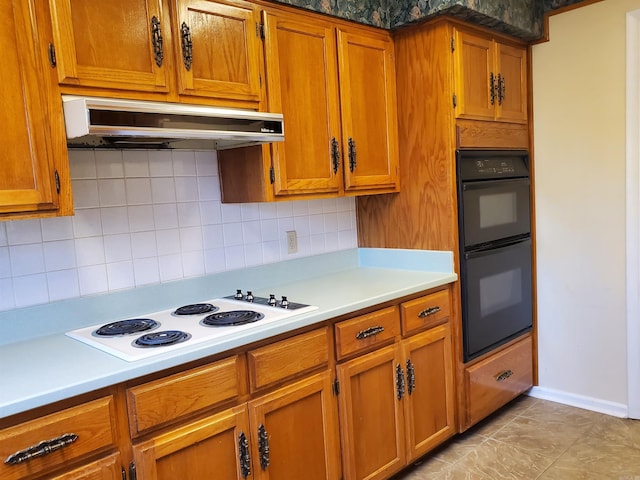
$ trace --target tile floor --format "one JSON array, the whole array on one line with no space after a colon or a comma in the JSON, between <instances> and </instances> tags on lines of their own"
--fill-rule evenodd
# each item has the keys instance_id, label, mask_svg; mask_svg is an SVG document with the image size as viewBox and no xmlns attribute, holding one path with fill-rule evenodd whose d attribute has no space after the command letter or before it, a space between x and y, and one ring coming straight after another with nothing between
<instances>
[{"instance_id":1,"label":"tile floor","mask_svg":"<svg viewBox=\"0 0 640 480\"><path fill-rule=\"evenodd\" d=\"M613 417L548 401L522 396L479 424L440 447L411 468L394 477L393 480L496 480L500 479L537 480L640 480L640 421Z\"/></svg>"}]
</instances>

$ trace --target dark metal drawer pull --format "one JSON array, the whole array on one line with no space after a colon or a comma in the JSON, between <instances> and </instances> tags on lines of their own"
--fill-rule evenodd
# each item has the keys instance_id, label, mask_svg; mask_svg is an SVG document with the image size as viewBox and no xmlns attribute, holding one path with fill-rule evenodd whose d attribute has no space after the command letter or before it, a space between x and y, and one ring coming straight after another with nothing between
<instances>
[{"instance_id":1,"label":"dark metal drawer pull","mask_svg":"<svg viewBox=\"0 0 640 480\"><path fill-rule=\"evenodd\" d=\"M35 445L19 451L7 457L4 463L10 465L20 464L34 458L41 457L72 444L78 439L78 435L72 433L70 434L64 434L54 439L43 441Z\"/></svg>"},{"instance_id":2,"label":"dark metal drawer pull","mask_svg":"<svg viewBox=\"0 0 640 480\"><path fill-rule=\"evenodd\" d=\"M511 376L513 375L513 374L512 370L505 370L505 371L496 376L496 381L500 382L501 381L505 380Z\"/></svg>"},{"instance_id":3,"label":"dark metal drawer pull","mask_svg":"<svg viewBox=\"0 0 640 480\"><path fill-rule=\"evenodd\" d=\"M161 68L163 61L163 39L161 29L160 22L156 16L153 16L151 21L152 44L153 48L155 61L157 66Z\"/></svg>"},{"instance_id":4,"label":"dark metal drawer pull","mask_svg":"<svg viewBox=\"0 0 640 480\"><path fill-rule=\"evenodd\" d=\"M244 432L241 432L238 439L239 451L239 455L241 474L243 478L247 478L251 474L250 461L250 457L248 440Z\"/></svg>"},{"instance_id":5,"label":"dark metal drawer pull","mask_svg":"<svg viewBox=\"0 0 640 480\"><path fill-rule=\"evenodd\" d=\"M399 363L396 368L396 385L397 399L401 401L404 396L405 388L405 382L404 371L401 365Z\"/></svg>"},{"instance_id":6,"label":"dark metal drawer pull","mask_svg":"<svg viewBox=\"0 0 640 480\"><path fill-rule=\"evenodd\" d=\"M438 306L433 306L435 307L430 307L424 310L418 314L419 319L420 318L424 318L439 312L442 309Z\"/></svg>"},{"instance_id":7,"label":"dark metal drawer pull","mask_svg":"<svg viewBox=\"0 0 640 480\"><path fill-rule=\"evenodd\" d=\"M408 382L407 388L408 394L411 395L415 390L416 386L415 379L415 368L413 364L409 358L406 362L407 380L407 384Z\"/></svg>"},{"instance_id":8,"label":"dark metal drawer pull","mask_svg":"<svg viewBox=\"0 0 640 480\"><path fill-rule=\"evenodd\" d=\"M361 340L375 335L384 331L384 327L382 326L373 326L375 327L370 327L364 330L360 331L356 334L356 339Z\"/></svg>"},{"instance_id":9,"label":"dark metal drawer pull","mask_svg":"<svg viewBox=\"0 0 640 480\"><path fill-rule=\"evenodd\" d=\"M184 21L181 26L181 41L183 60L184 65L186 70L188 71L191 69L193 58L193 51L191 35L190 28Z\"/></svg>"},{"instance_id":10,"label":"dark metal drawer pull","mask_svg":"<svg viewBox=\"0 0 640 480\"><path fill-rule=\"evenodd\" d=\"M260 458L260 463L262 470L266 470L270 463L270 451L269 447L268 434L263 424L260 424L258 428L258 447Z\"/></svg>"}]
</instances>

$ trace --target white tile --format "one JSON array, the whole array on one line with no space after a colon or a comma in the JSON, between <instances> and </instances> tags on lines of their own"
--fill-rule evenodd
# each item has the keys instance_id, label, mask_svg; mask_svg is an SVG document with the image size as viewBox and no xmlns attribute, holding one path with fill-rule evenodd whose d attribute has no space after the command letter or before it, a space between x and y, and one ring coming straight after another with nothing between
<instances>
[{"instance_id":1,"label":"white tile","mask_svg":"<svg viewBox=\"0 0 640 480\"><path fill-rule=\"evenodd\" d=\"M70 175L72 179L95 179L97 175L96 166L95 155L93 150L73 150L73 149L68 152L70 171Z\"/></svg>"},{"instance_id":2,"label":"white tile","mask_svg":"<svg viewBox=\"0 0 640 480\"><path fill-rule=\"evenodd\" d=\"M263 264L263 255L262 246L259 244L253 244L251 245L245 245L245 262L246 266L254 266Z\"/></svg>"},{"instance_id":3,"label":"white tile","mask_svg":"<svg viewBox=\"0 0 640 480\"><path fill-rule=\"evenodd\" d=\"M309 237L310 239L310 247L311 249L310 254L315 255L325 253L326 249L325 244L325 234L314 234Z\"/></svg>"},{"instance_id":4,"label":"white tile","mask_svg":"<svg viewBox=\"0 0 640 480\"><path fill-rule=\"evenodd\" d=\"M43 248L43 243L33 244L10 246L9 249L9 253L11 265L11 271L13 277L24 275L36 274L45 272L45 268Z\"/></svg>"},{"instance_id":5,"label":"white tile","mask_svg":"<svg viewBox=\"0 0 640 480\"><path fill-rule=\"evenodd\" d=\"M72 183L74 205L76 209L80 209L97 207L100 205L100 201L98 191L98 180L73 180Z\"/></svg>"},{"instance_id":6,"label":"white tile","mask_svg":"<svg viewBox=\"0 0 640 480\"><path fill-rule=\"evenodd\" d=\"M308 210L310 215L323 213L323 209L322 200L311 200L309 201L308 202Z\"/></svg>"},{"instance_id":7,"label":"white tile","mask_svg":"<svg viewBox=\"0 0 640 480\"><path fill-rule=\"evenodd\" d=\"M151 177L173 177L173 160L171 151L151 150L153 151L149 151L149 172Z\"/></svg>"},{"instance_id":8,"label":"white tile","mask_svg":"<svg viewBox=\"0 0 640 480\"><path fill-rule=\"evenodd\" d=\"M337 213L325 213L324 216L324 224L325 232L336 232L338 231L337 224Z\"/></svg>"},{"instance_id":9,"label":"white tile","mask_svg":"<svg viewBox=\"0 0 640 480\"><path fill-rule=\"evenodd\" d=\"M280 261L280 255L279 240L273 241L267 241L262 243L262 254L264 263L272 263Z\"/></svg>"},{"instance_id":10,"label":"white tile","mask_svg":"<svg viewBox=\"0 0 640 480\"><path fill-rule=\"evenodd\" d=\"M77 270L75 269L61 270L47 273L46 275L48 287L49 300L53 302L54 301L79 297L80 295L79 283Z\"/></svg>"},{"instance_id":11,"label":"white tile","mask_svg":"<svg viewBox=\"0 0 640 480\"><path fill-rule=\"evenodd\" d=\"M355 210L355 197L340 197L336 199L337 201L337 210L338 212L345 211L350 211Z\"/></svg>"},{"instance_id":12,"label":"white tile","mask_svg":"<svg viewBox=\"0 0 640 480\"><path fill-rule=\"evenodd\" d=\"M155 229L153 209L151 205L142 205L138 206L128 206L129 226L131 232L150 231Z\"/></svg>"},{"instance_id":13,"label":"white tile","mask_svg":"<svg viewBox=\"0 0 640 480\"><path fill-rule=\"evenodd\" d=\"M127 233L129 232L129 216L127 207L115 207L103 208L101 209L102 229L104 235Z\"/></svg>"},{"instance_id":14,"label":"white tile","mask_svg":"<svg viewBox=\"0 0 640 480\"><path fill-rule=\"evenodd\" d=\"M9 251L9 247L0 247L0 278L11 278L12 274L11 273L11 265Z\"/></svg>"},{"instance_id":15,"label":"white tile","mask_svg":"<svg viewBox=\"0 0 640 480\"><path fill-rule=\"evenodd\" d=\"M51 241L68 239L72 239L74 238L72 217L68 217L54 217L41 219L42 237L43 241Z\"/></svg>"},{"instance_id":16,"label":"white tile","mask_svg":"<svg viewBox=\"0 0 640 480\"><path fill-rule=\"evenodd\" d=\"M157 240L157 251L160 256L172 254L176 254L180 253L180 235L178 229L169 229L158 232L156 242Z\"/></svg>"},{"instance_id":17,"label":"white tile","mask_svg":"<svg viewBox=\"0 0 640 480\"><path fill-rule=\"evenodd\" d=\"M293 215L293 209L292 202L288 201L290 202L280 202L276 204L277 217L280 218L292 217Z\"/></svg>"},{"instance_id":18,"label":"white tile","mask_svg":"<svg viewBox=\"0 0 640 480\"><path fill-rule=\"evenodd\" d=\"M201 226L180 228L180 235L181 249L182 253L187 252L202 251L203 247L203 240L202 229Z\"/></svg>"},{"instance_id":19,"label":"white tile","mask_svg":"<svg viewBox=\"0 0 640 480\"><path fill-rule=\"evenodd\" d=\"M260 220L260 204L256 203L250 203L246 204L241 204L241 217L243 222L248 221Z\"/></svg>"},{"instance_id":20,"label":"white tile","mask_svg":"<svg viewBox=\"0 0 640 480\"><path fill-rule=\"evenodd\" d=\"M210 250L223 247L224 246L223 237L223 229L222 225L206 225L202 227L203 235L203 250Z\"/></svg>"},{"instance_id":21,"label":"white tile","mask_svg":"<svg viewBox=\"0 0 640 480\"><path fill-rule=\"evenodd\" d=\"M309 216L295 216L294 219L294 229L299 237L306 236L310 235L310 231Z\"/></svg>"},{"instance_id":22,"label":"white tile","mask_svg":"<svg viewBox=\"0 0 640 480\"><path fill-rule=\"evenodd\" d=\"M205 273L205 269L204 256L203 251L199 250L201 251L185 252L182 254L182 258L184 277L191 277L201 275Z\"/></svg>"},{"instance_id":23,"label":"white tile","mask_svg":"<svg viewBox=\"0 0 640 480\"><path fill-rule=\"evenodd\" d=\"M326 213L332 213L337 212L337 199L335 198L326 198L328 199L323 199L321 200L323 208L323 212Z\"/></svg>"},{"instance_id":24,"label":"white tile","mask_svg":"<svg viewBox=\"0 0 640 480\"><path fill-rule=\"evenodd\" d=\"M153 209L154 219L156 231L161 230L176 228L179 226L178 222L177 205L173 202L168 204L154 204Z\"/></svg>"},{"instance_id":25,"label":"white tile","mask_svg":"<svg viewBox=\"0 0 640 480\"><path fill-rule=\"evenodd\" d=\"M229 246L225 247L225 258L226 270L230 270L239 269L245 267L244 248L242 245L237 245L233 246Z\"/></svg>"},{"instance_id":26,"label":"white tile","mask_svg":"<svg viewBox=\"0 0 640 480\"><path fill-rule=\"evenodd\" d=\"M150 176L149 161L148 150L123 150L124 171L125 177L129 178L136 177L142 177L146 178Z\"/></svg>"},{"instance_id":27,"label":"white tile","mask_svg":"<svg viewBox=\"0 0 640 480\"><path fill-rule=\"evenodd\" d=\"M6 223L6 229L8 245L16 245L34 243L38 243L42 241L42 235L41 222L36 219L32 220L21 220L11 221Z\"/></svg>"},{"instance_id":28,"label":"white tile","mask_svg":"<svg viewBox=\"0 0 640 480\"><path fill-rule=\"evenodd\" d=\"M159 178L152 178L151 181L152 199L154 204L163 203L176 203L176 191L173 177L161 177Z\"/></svg>"},{"instance_id":29,"label":"white tile","mask_svg":"<svg viewBox=\"0 0 640 480\"><path fill-rule=\"evenodd\" d=\"M244 240L245 245L250 244L261 243L261 234L260 221L246 221L242 223L242 237Z\"/></svg>"},{"instance_id":30,"label":"white tile","mask_svg":"<svg viewBox=\"0 0 640 480\"><path fill-rule=\"evenodd\" d=\"M6 230L6 223L9 223L7 222L0 222L0 246L4 246L8 245L8 242Z\"/></svg>"},{"instance_id":31,"label":"white tile","mask_svg":"<svg viewBox=\"0 0 640 480\"><path fill-rule=\"evenodd\" d=\"M42 304L49 302L47 279L44 273L29 275L13 277L14 296L16 307L23 307Z\"/></svg>"},{"instance_id":32,"label":"white tile","mask_svg":"<svg viewBox=\"0 0 640 480\"><path fill-rule=\"evenodd\" d=\"M225 247L236 245L241 245L244 243L243 238L243 233L242 224L238 222L239 223L231 223L223 224L223 239Z\"/></svg>"},{"instance_id":33,"label":"white tile","mask_svg":"<svg viewBox=\"0 0 640 480\"><path fill-rule=\"evenodd\" d=\"M275 219L266 219L260 221L261 237L262 241L264 242L276 240L278 239L278 221Z\"/></svg>"},{"instance_id":34,"label":"white tile","mask_svg":"<svg viewBox=\"0 0 640 480\"><path fill-rule=\"evenodd\" d=\"M108 287L109 291L113 291L131 288L135 286L133 267L133 262L129 260L130 261L125 261L107 264L106 266Z\"/></svg>"},{"instance_id":35,"label":"white tile","mask_svg":"<svg viewBox=\"0 0 640 480\"><path fill-rule=\"evenodd\" d=\"M0 311L5 310L9 310L15 308L15 303L13 285L13 280L9 278L7 279L0 279Z\"/></svg>"},{"instance_id":36,"label":"white tile","mask_svg":"<svg viewBox=\"0 0 640 480\"><path fill-rule=\"evenodd\" d=\"M98 182L99 202L101 207L122 206L126 205L127 201L125 185L125 181L122 179L100 179Z\"/></svg>"},{"instance_id":37,"label":"white tile","mask_svg":"<svg viewBox=\"0 0 640 480\"><path fill-rule=\"evenodd\" d=\"M75 212L72 222L73 223L74 237L78 238L102 235L101 214L100 209L95 209L79 210Z\"/></svg>"},{"instance_id":38,"label":"white tile","mask_svg":"<svg viewBox=\"0 0 640 480\"><path fill-rule=\"evenodd\" d=\"M122 154L122 150L95 150L95 157L97 173L97 178L124 178L124 164Z\"/></svg>"},{"instance_id":39,"label":"white tile","mask_svg":"<svg viewBox=\"0 0 640 480\"><path fill-rule=\"evenodd\" d=\"M337 225L338 231L349 230L353 228L353 226L351 223L351 213L348 211L337 212Z\"/></svg>"},{"instance_id":40,"label":"white tile","mask_svg":"<svg viewBox=\"0 0 640 480\"><path fill-rule=\"evenodd\" d=\"M224 248L216 248L204 251L205 265L205 270L207 274L222 272L226 270L225 253Z\"/></svg>"},{"instance_id":41,"label":"white tile","mask_svg":"<svg viewBox=\"0 0 640 480\"><path fill-rule=\"evenodd\" d=\"M315 214L309 216L309 234L312 235L319 234L323 234L325 230L324 217L322 214Z\"/></svg>"},{"instance_id":42,"label":"white tile","mask_svg":"<svg viewBox=\"0 0 640 480\"><path fill-rule=\"evenodd\" d=\"M177 176L196 176L196 170L195 153L192 151L173 150L172 152L174 175Z\"/></svg>"},{"instance_id":43,"label":"white tile","mask_svg":"<svg viewBox=\"0 0 640 480\"><path fill-rule=\"evenodd\" d=\"M73 269L76 267L75 244L74 240L61 240L59 241L43 242L46 271L49 272L61 270Z\"/></svg>"},{"instance_id":44,"label":"white tile","mask_svg":"<svg viewBox=\"0 0 640 480\"><path fill-rule=\"evenodd\" d=\"M353 248L357 247L357 240L356 236L355 231L351 230L347 230L343 231L338 231L338 247L341 249L346 249Z\"/></svg>"},{"instance_id":45,"label":"white tile","mask_svg":"<svg viewBox=\"0 0 640 480\"><path fill-rule=\"evenodd\" d=\"M158 258L156 257L140 259L134 260L134 268L135 284L136 286L159 283L160 279L159 274Z\"/></svg>"},{"instance_id":46,"label":"white tile","mask_svg":"<svg viewBox=\"0 0 640 480\"><path fill-rule=\"evenodd\" d=\"M200 226L200 205L196 202L189 202L185 203L178 203L177 206L178 219L178 223L180 227L185 227Z\"/></svg>"},{"instance_id":47,"label":"white tile","mask_svg":"<svg viewBox=\"0 0 640 480\"><path fill-rule=\"evenodd\" d=\"M135 259L154 257L158 255L157 240L157 236L162 235L163 232L148 231L150 232L139 232L131 234L131 246L134 260Z\"/></svg>"},{"instance_id":48,"label":"white tile","mask_svg":"<svg viewBox=\"0 0 640 480\"><path fill-rule=\"evenodd\" d=\"M285 218L280 218L277 220L278 224L279 238L284 239L286 234L285 232L289 231L294 229L294 222L293 217L289 217Z\"/></svg>"},{"instance_id":49,"label":"white tile","mask_svg":"<svg viewBox=\"0 0 640 480\"><path fill-rule=\"evenodd\" d=\"M262 219L270 219L277 218L277 205L274 203L259 203L260 217Z\"/></svg>"},{"instance_id":50,"label":"white tile","mask_svg":"<svg viewBox=\"0 0 640 480\"><path fill-rule=\"evenodd\" d=\"M88 237L86 238L79 238L75 239L76 259L78 267L91 266L105 263L105 258L103 237Z\"/></svg>"},{"instance_id":51,"label":"white tile","mask_svg":"<svg viewBox=\"0 0 640 480\"><path fill-rule=\"evenodd\" d=\"M292 206L292 211L294 216L299 216L303 215L305 216L309 214L308 202L303 200L298 200L300 201L295 201L291 202Z\"/></svg>"},{"instance_id":52,"label":"white tile","mask_svg":"<svg viewBox=\"0 0 640 480\"><path fill-rule=\"evenodd\" d=\"M184 278L182 266L182 254L174 254L170 255L160 256L158 259L159 265L160 281L163 282Z\"/></svg>"},{"instance_id":53,"label":"white tile","mask_svg":"<svg viewBox=\"0 0 640 480\"><path fill-rule=\"evenodd\" d=\"M196 177L176 177L174 180L175 183L176 199L179 202L194 202L198 200L198 182Z\"/></svg>"},{"instance_id":54,"label":"white tile","mask_svg":"<svg viewBox=\"0 0 640 480\"><path fill-rule=\"evenodd\" d=\"M218 176L218 170L217 151L195 151L196 165L197 176Z\"/></svg>"},{"instance_id":55,"label":"white tile","mask_svg":"<svg viewBox=\"0 0 640 480\"><path fill-rule=\"evenodd\" d=\"M300 236L302 237L298 237L298 252L297 252L299 256L307 256L311 254L311 250L310 237L308 236Z\"/></svg>"},{"instance_id":56,"label":"white tile","mask_svg":"<svg viewBox=\"0 0 640 480\"><path fill-rule=\"evenodd\" d=\"M329 233L325 233L325 248L327 252L331 252L339 250L338 249L338 236L337 232L327 232Z\"/></svg>"},{"instance_id":57,"label":"white tile","mask_svg":"<svg viewBox=\"0 0 640 480\"><path fill-rule=\"evenodd\" d=\"M227 223L240 222L241 220L241 205L237 204L221 204L222 220L223 223Z\"/></svg>"},{"instance_id":58,"label":"white tile","mask_svg":"<svg viewBox=\"0 0 640 480\"><path fill-rule=\"evenodd\" d=\"M125 234L107 235L103 236L104 243L105 260L107 264L131 260L132 256L132 248L131 244L132 242L130 234L124 233Z\"/></svg>"},{"instance_id":59,"label":"white tile","mask_svg":"<svg viewBox=\"0 0 640 480\"><path fill-rule=\"evenodd\" d=\"M80 295L88 295L107 292L108 290L108 283L106 269L106 264L101 264L99 265L86 266L78 268L78 272L80 291Z\"/></svg>"},{"instance_id":60,"label":"white tile","mask_svg":"<svg viewBox=\"0 0 640 480\"><path fill-rule=\"evenodd\" d=\"M151 183L149 178L127 178L125 180L126 196L128 205L143 205L152 203Z\"/></svg>"},{"instance_id":61,"label":"white tile","mask_svg":"<svg viewBox=\"0 0 640 480\"><path fill-rule=\"evenodd\" d=\"M198 176L197 179L198 194L199 200L203 201L210 200L221 200L221 192L219 180L219 177L215 176Z\"/></svg>"},{"instance_id":62,"label":"white tile","mask_svg":"<svg viewBox=\"0 0 640 480\"><path fill-rule=\"evenodd\" d=\"M200 204L200 208L201 224L203 225L220 224L222 221L221 202L217 201L201 201Z\"/></svg>"}]
</instances>

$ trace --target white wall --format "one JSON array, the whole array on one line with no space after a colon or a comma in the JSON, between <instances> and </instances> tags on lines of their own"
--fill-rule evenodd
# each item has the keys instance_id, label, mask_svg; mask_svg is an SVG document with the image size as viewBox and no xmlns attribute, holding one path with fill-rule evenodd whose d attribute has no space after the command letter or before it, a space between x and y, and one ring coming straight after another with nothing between
<instances>
[{"instance_id":1,"label":"white wall","mask_svg":"<svg viewBox=\"0 0 640 480\"><path fill-rule=\"evenodd\" d=\"M101 293L279 261L291 258L357 247L355 200L351 198L257 204L221 204L216 153L212 152L131 150L120 151L98 150L72 150L69 154L76 212L74 216L49 219L0 222L0 311L86 295ZM288 230L298 231L298 254L287 254L286 234Z\"/></svg>"},{"instance_id":2,"label":"white wall","mask_svg":"<svg viewBox=\"0 0 640 480\"><path fill-rule=\"evenodd\" d=\"M608 0L550 17L550 41L533 47L533 72L538 298L539 344L539 383L543 390L573 399L574 403L610 405L625 407L627 403L627 368L625 294L625 79L626 12L640 8L640 0Z\"/></svg>"}]
</instances>

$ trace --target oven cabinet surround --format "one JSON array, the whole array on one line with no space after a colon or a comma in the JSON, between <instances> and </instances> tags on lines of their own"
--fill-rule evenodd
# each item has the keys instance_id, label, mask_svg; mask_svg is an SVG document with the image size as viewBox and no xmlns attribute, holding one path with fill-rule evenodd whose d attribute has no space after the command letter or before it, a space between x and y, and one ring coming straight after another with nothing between
<instances>
[{"instance_id":1,"label":"oven cabinet surround","mask_svg":"<svg viewBox=\"0 0 640 480\"><path fill-rule=\"evenodd\" d=\"M527 123L496 121L493 112L484 119L461 118L459 108L451 103L461 77L459 57L464 49L455 39L457 33L464 32L464 38L478 38L488 42L486 48L480 50L486 54L498 43L513 46L526 52L526 46L510 38L448 18L444 17L432 21L398 30L394 37L396 58L398 99L401 191L398 195L357 197L358 234L360 246L420 249L448 249L456 251L454 263L459 272L456 176L456 148L529 149L529 132ZM479 409L471 396L473 380L465 381L469 368L487 360L492 370L490 359L512 345L508 344L467 364L463 360L462 335L460 327L460 286L457 282L452 289L452 333L457 386L458 429L463 430L506 403L502 395L491 395L485 398L486 405ZM512 393L525 391L534 382L535 318L533 332L520 338L532 338L531 342L517 352L517 363L531 373L529 381L519 382L517 389L509 384L515 381L517 369L509 380L493 383L491 387ZM483 71L491 68L486 58L477 63L488 66ZM488 80L483 78L484 92L488 91ZM490 371L498 377L502 371Z\"/></svg>"},{"instance_id":2,"label":"oven cabinet surround","mask_svg":"<svg viewBox=\"0 0 640 480\"><path fill-rule=\"evenodd\" d=\"M70 215L73 209L68 163L66 159L66 143L62 121L61 105L53 99L56 95L55 83L49 82L49 68L46 51L39 47L39 34L35 27L35 1L1 0L0 5L0 16L2 20L0 31L0 48L3 53L3 65L0 75L0 121L3 126L3 137L2 174L0 178L0 218L21 218L37 216Z\"/></svg>"},{"instance_id":3,"label":"oven cabinet surround","mask_svg":"<svg viewBox=\"0 0 640 480\"><path fill-rule=\"evenodd\" d=\"M302 12L290 12L267 8L263 11L265 62L269 111L284 113L285 141L268 146L229 150L219 152L219 161L223 202L250 202L372 193L385 193L398 191L398 156L394 53L392 40L388 32L332 20Z\"/></svg>"},{"instance_id":4,"label":"oven cabinet surround","mask_svg":"<svg viewBox=\"0 0 640 480\"><path fill-rule=\"evenodd\" d=\"M258 35L259 11L254 4L240 0L175 0L167 4L161 0L119 0L110 2L106 5L78 0L50 0L50 18L57 63L56 69L62 92L79 93L101 96L121 96L144 98L147 93L163 94L154 98L175 101L196 102L191 97L209 98L218 103L257 108L261 98L260 76L261 70L260 42Z\"/></svg>"}]
</instances>

